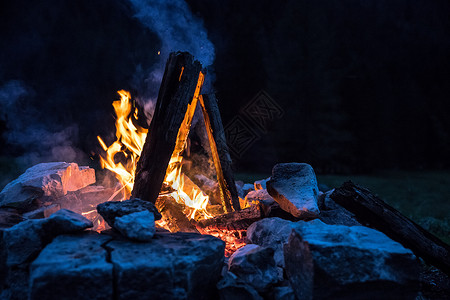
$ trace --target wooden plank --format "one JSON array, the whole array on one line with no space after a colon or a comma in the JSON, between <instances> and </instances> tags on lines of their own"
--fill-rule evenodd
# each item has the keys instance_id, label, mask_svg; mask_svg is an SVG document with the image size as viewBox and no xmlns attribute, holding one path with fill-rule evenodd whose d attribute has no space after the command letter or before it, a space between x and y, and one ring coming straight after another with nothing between
<instances>
[{"instance_id":1,"label":"wooden plank","mask_svg":"<svg viewBox=\"0 0 450 300\"><path fill-rule=\"evenodd\" d=\"M158 196L165 177L167 168L171 157L176 147L177 138L180 128L185 117L188 106L194 99L198 98L203 81L202 66L198 61L194 61L193 57L188 53L178 52L176 53L171 53L167 62L163 79L159 92L154 115L150 125L147 137L139 160L137 166L134 185L132 193L132 197L155 203Z\"/></svg>"},{"instance_id":2,"label":"wooden plank","mask_svg":"<svg viewBox=\"0 0 450 300\"><path fill-rule=\"evenodd\" d=\"M394 240L400 243L411 250L418 256L422 258L427 262L439 268L450 275L450 246L408 218L373 194L367 189L357 186L353 182L348 181L334 191L330 196L335 202L352 212L360 223L368 225L384 233Z\"/></svg>"}]
</instances>

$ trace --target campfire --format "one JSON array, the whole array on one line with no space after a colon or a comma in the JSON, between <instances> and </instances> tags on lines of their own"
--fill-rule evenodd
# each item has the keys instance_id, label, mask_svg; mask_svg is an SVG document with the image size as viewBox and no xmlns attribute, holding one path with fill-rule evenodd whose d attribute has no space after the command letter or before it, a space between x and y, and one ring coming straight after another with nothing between
<instances>
[{"instance_id":1,"label":"campfire","mask_svg":"<svg viewBox=\"0 0 450 300\"><path fill-rule=\"evenodd\" d=\"M58 162L34 165L0 192L0 297L7 299L211 299L219 296L223 299L326 299L338 297L377 298L386 296L391 299L416 297L419 267L416 255L446 272L450 270L450 247L398 212L369 191L350 182L337 189L319 191L314 169L307 163L282 163L274 166L271 177L258 181L251 185L235 182L228 148L216 98L211 94L202 94L202 87L206 73L190 54L177 52L170 55L161 84L154 114L148 129L138 125L139 112L129 92L122 90L118 92L121 99L113 102L116 119L116 139L109 145L99 136L98 140L104 152L100 156L101 167L113 173L118 183L108 187L96 182L95 170L72 163ZM387 292L383 288L387 285L393 288Z\"/></svg>"}]
</instances>

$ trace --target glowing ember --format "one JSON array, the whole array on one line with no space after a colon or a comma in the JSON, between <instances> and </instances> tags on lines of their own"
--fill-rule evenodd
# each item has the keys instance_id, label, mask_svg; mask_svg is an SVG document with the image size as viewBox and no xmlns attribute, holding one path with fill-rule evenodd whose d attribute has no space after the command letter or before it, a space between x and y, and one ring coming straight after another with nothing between
<instances>
[{"instance_id":1,"label":"glowing ember","mask_svg":"<svg viewBox=\"0 0 450 300\"><path fill-rule=\"evenodd\" d=\"M98 139L106 155L100 157L101 166L113 172L120 183L122 187L111 197L113 198L117 193L122 192L122 200L128 199L133 188L136 165L145 142L148 130L134 124L139 112L135 108L133 112L130 93L122 90L118 92L122 99L113 102L114 111L117 117L116 122L116 140L108 147L104 141L98 136ZM170 194L177 202L184 204L189 207L193 208L192 212L187 216L192 219L197 211L201 211L204 219L212 216L205 211L210 199L194 184L185 184L188 179L181 171L182 163L183 159L182 154L186 146L186 142L195 108L198 100L198 96L202 81L201 81L194 97L193 101L188 107L183 124L178 134L177 145L171 158L165 178L164 183L171 187L175 191ZM120 154L126 158L126 163L115 161L115 155ZM201 73L201 80L204 78Z\"/></svg>"}]
</instances>

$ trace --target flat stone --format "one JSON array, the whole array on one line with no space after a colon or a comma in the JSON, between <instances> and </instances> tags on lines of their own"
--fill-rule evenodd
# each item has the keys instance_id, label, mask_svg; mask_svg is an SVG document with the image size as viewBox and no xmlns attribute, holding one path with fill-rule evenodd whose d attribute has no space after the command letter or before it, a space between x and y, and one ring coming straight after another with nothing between
<instances>
[{"instance_id":1,"label":"flat stone","mask_svg":"<svg viewBox=\"0 0 450 300\"><path fill-rule=\"evenodd\" d=\"M116 280L117 299L213 299L216 291L216 285L219 280L224 258L224 242L212 236L181 232L177 233L156 233L150 243L134 243L128 240L112 241L107 246L111 251L111 261L114 265Z\"/></svg>"},{"instance_id":2,"label":"flat stone","mask_svg":"<svg viewBox=\"0 0 450 300\"><path fill-rule=\"evenodd\" d=\"M319 213L319 209L317 204L317 200L319 192L316 177L313 169L310 165L303 163L285 163L275 165L272 171L271 180L267 181L267 189L269 193L279 204L282 209L290 213L295 217L303 219L311 219L316 218Z\"/></svg>"},{"instance_id":3,"label":"flat stone","mask_svg":"<svg viewBox=\"0 0 450 300\"><path fill-rule=\"evenodd\" d=\"M51 163L44 163L38 164L28 169L20 176L15 180L6 185L0 193L0 206L9 206L21 208L29 206L32 201L43 196L57 198L66 195L68 191L75 191L80 189L95 182L95 170L85 167L79 167L76 163L56 162Z\"/></svg>"},{"instance_id":4,"label":"flat stone","mask_svg":"<svg viewBox=\"0 0 450 300\"><path fill-rule=\"evenodd\" d=\"M116 217L114 225L114 228L118 230L121 234L128 238L135 240L144 242L149 241L152 239L155 233L155 223L154 214L148 211L142 211L140 212L133 213L120 217Z\"/></svg>"},{"instance_id":5,"label":"flat stone","mask_svg":"<svg viewBox=\"0 0 450 300\"><path fill-rule=\"evenodd\" d=\"M273 257L273 249L267 247L263 247L253 244L249 244L237 250L229 259L228 265L229 267L229 271L236 275L240 281L249 285L259 292L267 291L271 286L278 282L278 272Z\"/></svg>"},{"instance_id":6,"label":"flat stone","mask_svg":"<svg viewBox=\"0 0 450 300\"><path fill-rule=\"evenodd\" d=\"M120 217L132 213L144 211L148 211L154 214L156 220L161 219L161 215L153 203L135 198L137 199L133 199L122 201L111 201L102 203L97 206L97 211L111 227L114 227L115 218Z\"/></svg>"},{"instance_id":7,"label":"flat stone","mask_svg":"<svg viewBox=\"0 0 450 300\"><path fill-rule=\"evenodd\" d=\"M3 239L7 258L6 263L8 267L21 265L29 263L42 249L49 242L55 237L60 234L77 232L93 226L91 222L82 216L70 211L64 209L56 212L48 218L42 219L33 219L24 221L8 229L4 230L3 235Z\"/></svg>"},{"instance_id":8,"label":"flat stone","mask_svg":"<svg viewBox=\"0 0 450 300\"><path fill-rule=\"evenodd\" d=\"M313 299L313 293L314 269L313 258L308 243L293 229L287 243L284 246L284 254L286 274L294 293L298 299Z\"/></svg>"},{"instance_id":9,"label":"flat stone","mask_svg":"<svg viewBox=\"0 0 450 300\"><path fill-rule=\"evenodd\" d=\"M42 250L37 259L31 264L30 273L30 299L106 299L113 299L113 265L107 262L108 258L108 253L102 246L110 240L110 237L92 232L69 235L62 235L56 238Z\"/></svg>"}]
</instances>

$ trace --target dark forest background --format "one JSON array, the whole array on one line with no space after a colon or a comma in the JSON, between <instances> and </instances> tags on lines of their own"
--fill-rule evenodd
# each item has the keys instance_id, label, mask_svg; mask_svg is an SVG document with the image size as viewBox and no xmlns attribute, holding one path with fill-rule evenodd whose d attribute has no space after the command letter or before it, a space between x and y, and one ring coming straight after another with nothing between
<instances>
[{"instance_id":1,"label":"dark forest background","mask_svg":"<svg viewBox=\"0 0 450 300\"><path fill-rule=\"evenodd\" d=\"M446 0L364 0L225 1L187 0L195 16L203 21L209 39L215 46L214 83L224 124L228 124L259 91L265 90L284 112L282 118L275 120L252 146L235 159L236 171L269 172L275 163L289 161L308 162L320 173L366 173L383 169L403 169L407 170L446 169L450 167L450 107L447 103L450 99L450 2ZM134 79L138 70L146 70L157 62L162 39L136 19L131 5L126 0L33 1L0 1L0 96L1 104L0 121L1 142L0 153L3 177L40 160L61 159L96 164L98 150L96 135L106 136L114 132L111 102L117 98L116 90L127 89L138 97L141 90ZM52 149L52 156L41 155L46 148Z\"/></svg>"}]
</instances>

